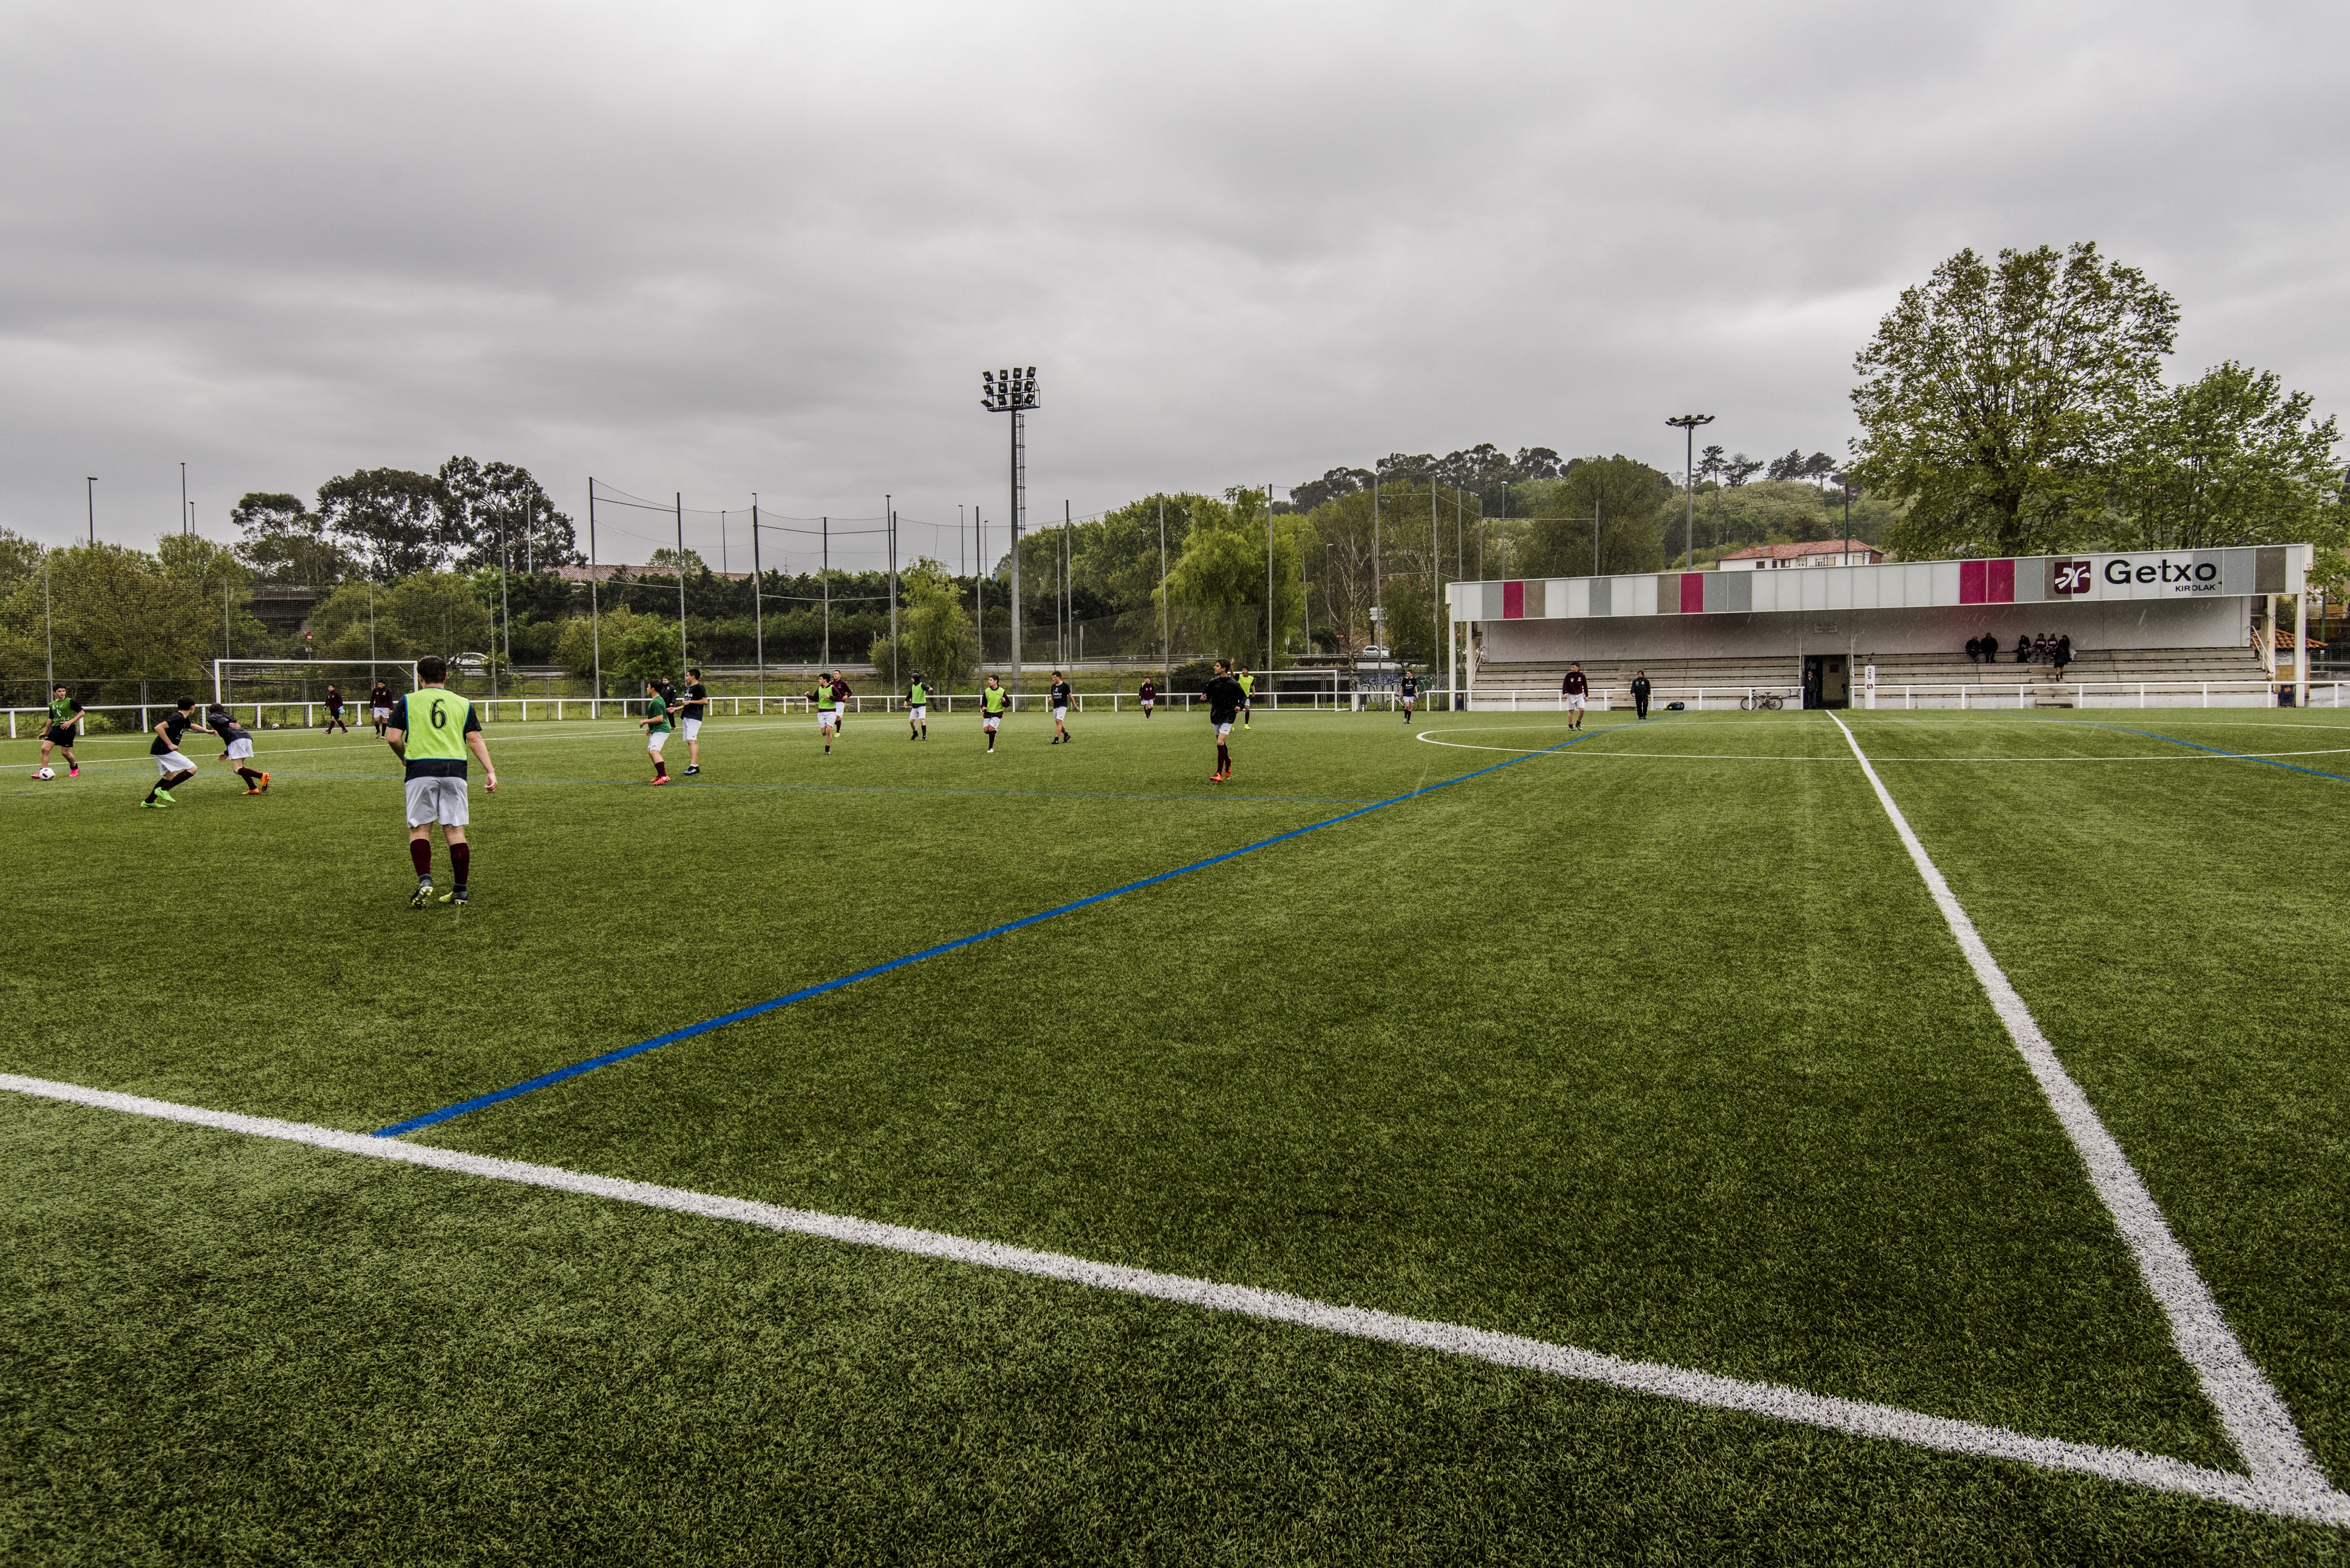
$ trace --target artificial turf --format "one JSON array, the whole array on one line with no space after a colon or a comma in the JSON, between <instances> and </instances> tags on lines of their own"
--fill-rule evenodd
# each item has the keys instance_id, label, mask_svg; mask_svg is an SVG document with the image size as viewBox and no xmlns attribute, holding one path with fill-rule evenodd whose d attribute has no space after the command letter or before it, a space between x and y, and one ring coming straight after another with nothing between
<instances>
[{"instance_id":1,"label":"artificial turf","mask_svg":"<svg viewBox=\"0 0 2350 1568\"><path fill-rule=\"evenodd\" d=\"M2232 1459L2107 1220L1831 724L1796 714L1674 717L1571 745L442 1124L426 1141L1274 1288L2227 1467ZM2324 1557L2339 1533L1985 1461L1952 1459L1156 1304L473 1182L9 1098L0 1118L13 1183L1 1553L62 1560L621 1560L633 1557L1631 1558ZM269 796L200 779L172 815L131 811L145 761L127 745L74 783L0 794L30 871L8 936L9 1071L364 1130L739 1006L1570 740L1554 718L1264 716L1217 787L1199 720L1093 721L1066 749L1018 724L992 760L964 719L917 744L877 714L822 759L806 723L712 724L703 780L653 793L617 726L501 726L496 800L474 785L475 904L409 911L395 773L370 742L273 737ZM2256 902L2341 784L2239 761L1972 763L1972 757L2159 757L2163 740L2052 718L1876 715L1853 726L2118 1135L2334 1473L2341 1452L2338 1086L2321 1057L2341 1018L2314 961L2277 997ZM2112 873L2095 856L2120 823L2202 824L2208 853ZM2197 952L2198 1007L2119 1002L2126 971ZM2071 965L2029 957L2054 888ZM62 932L75 953L71 1008L43 1007Z\"/></svg>"}]
</instances>

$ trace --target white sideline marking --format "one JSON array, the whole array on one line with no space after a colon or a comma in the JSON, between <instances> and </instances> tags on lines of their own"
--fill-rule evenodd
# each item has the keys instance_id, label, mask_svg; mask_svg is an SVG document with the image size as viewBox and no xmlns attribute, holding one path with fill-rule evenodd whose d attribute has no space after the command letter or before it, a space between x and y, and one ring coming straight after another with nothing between
<instances>
[{"instance_id":1,"label":"white sideline marking","mask_svg":"<svg viewBox=\"0 0 2350 1568\"><path fill-rule=\"evenodd\" d=\"M503 1159L306 1125L203 1108L2 1073L0 1088L17 1094L681 1213L1047 1279L1514 1367L1705 1407L1792 1421L1855 1437L1881 1438L1970 1457L2002 1459L2195 1497L2270 1515L2350 1527L2350 1497L2293 1476L2235 1474L2138 1451L2029 1436L2007 1428L1624 1358L1501 1333L1335 1304L1276 1292L1163 1273L899 1226Z\"/></svg>"},{"instance_id":2,"label":"white sideline marking","mask_svg":"<svg viewBox=\"0 0 2350 1568\"><path fill-rule=\"evenodd\" d=\"M2087 1168L2088 1175L2167 1318L2179 1353L2191 1367L2253 1480L2277 1491L2299 1496L2333 1516L2350 1509L2350 1498L2335 1490L2310 1456L2280 1395L2246 1353L2139 1176L2057 1054L1903 815L1850 729L1831 712L1981 986Z\"/></svg>"}]
</instances>

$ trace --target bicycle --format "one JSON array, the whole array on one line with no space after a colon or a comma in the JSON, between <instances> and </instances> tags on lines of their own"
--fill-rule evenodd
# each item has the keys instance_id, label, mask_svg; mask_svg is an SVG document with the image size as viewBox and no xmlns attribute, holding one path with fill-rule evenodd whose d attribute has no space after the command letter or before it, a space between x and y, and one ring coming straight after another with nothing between
<instances>
[{"instance_id":1,"label":"bicycle","mask_svg":"<svg viewBox=\"0 0 2350 1568\"><path fill-rule=\"evenodd\" d=\"M1751 693L1741 700L1740 705L1742 710L1780 710L1783 708L1783 698L1778 694L1765 693Z\"/></svg>"}]
</instances>

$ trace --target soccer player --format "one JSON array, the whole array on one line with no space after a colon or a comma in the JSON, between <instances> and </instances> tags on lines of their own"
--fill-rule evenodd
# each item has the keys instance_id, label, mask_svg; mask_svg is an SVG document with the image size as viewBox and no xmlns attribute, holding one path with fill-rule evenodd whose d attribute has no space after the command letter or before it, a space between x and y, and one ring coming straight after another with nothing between
<instances>
[{"instance_id":1,"label":"soccer player","mask_svg":"<svg viewBox=\"0 0 2350 1568\"><path fill-rule=\"evenodd\" d=\"M1211 719L1216 733L1217 765L1210 782L1228 782L1232 772L1229 735L1234 721L1243 710L1246 699L1244 690L1230 672L1226 661L1219 659L1214 662L1212 678L1207 682L1204 692L1211 708Z\"/></svg>"},{"instance_id":2,"label":"soccer player","mask_svg":"<svg viewBox=\"0 0 2350 1568\"><path fill-rule=\"evenodd\" d=\"M831 677L825 672L818 672L816 686L807 695L816 710L819 732L826 756L830 754L838 727L837 703L834 694L835 687Z\"/></svg>"},{"instance_id":3,"label":"soccer player","mask_svg":"<svg viewBox=\"0 0 2350 1568\"><path fill-rule=\"evenodd\" d=\"M404 762L406 816L412 864L419 879L410 907L421 908L432 899L431 826L439 822L452 864L452 888L439 900L463 909L468 902L470 851L464 830L468 821L467 747L478 757L485 772L485 789L494 794L498 781L471 700L446 690L447 662L436 655L418 660L419 689L399 699L390 713L386 737L390 749Z\"/></svg>"},{"instance_id":4,"label":"soccer player","mask_svg":"<svg viewBox=\"0 0 2350 1568\"><path fill-rule=\"evenodd\" d=\"M215 701L209 706L204 722L219 737L225 746L223 759L234 763L236 773L246 782L245 795L253 795L266 792L270 774L246 765L254 754L254 742L250 733L222 703Z\"/></svg>"},{"instance_id":5,"label":"soccer player","mask_svg":"<svg viewBox=\"0 0 2350 1568\"><path fill-rule=\"evenodd\" d=\"M647 716L639 722L647 732L647 747L654 770L653 784L661 785L671 782L666 770L663 750L671 729L669 702L661 691L662 681L649 678L644 683L647 696Z\"/></svg>"},{"instance_id":6,"label":"soccer player","mask_svg":"<svg viewBox=\"0 0 2350 1568\"><path fill-rule=\"evenodd\" d=\"M991 672L983 691L983 728L985 734L987 754L994 755L996 739L1000 724L1010 705L1010 694L1002 687L998 677Z\"/></svg>"},{"instance_id":7,"label":"soccer player","mask_svg":"<svg viewBox=\"0 0 2350 1568\"><path fill-rule=\"evenodd\" d=\"M330 683L326 688L325 705L328 716L324 732L330 735L339 726L347 735L350 730L343 715L345 700L338 686Z\"/></svg>"},{"instance_id":8,"label":"soccer player","mask_svg":"<svg viewBox=\"0 0 2350 1568\"><path fill-rule=\"evenodd\" d=\"M198 722L193 712L197 699L188 698L177 701L176 711L154 725L151 752L159 768L159 780L140 804L142 808L166 808L176 804L170 790L195 775L197 769L180 749L185 732Z\"/></svg>"},{"instance_id":9,"label":"soccer player","mask_svg":"<svg viewBox=\"0 0 2350 1568\"><path fill-rule=\"evenodd\" d=\"M1250 727L1250 718L1253 711L1253 693L1255 678L1247 666L1241 666L1236 680L1241 694L1241 722L1243 728Z\"/></svg>"},{"instance_id":10,"label":"soccer player","mask_svg":"<svg viewBox=\"0 0 2350 1568\"><path fill-rule=\"evenodd\" d=\"M1061 670L1055 670L1053 673L1050 700L1055 732L1052 744L1059 744L1073 739L1066 728L1066 719L1073 694L1073 687Z\"/></svg>"},{"instance_id":11,"label":"soccer player","mask_svg":"<svg viewBox=\"0 0 2350 1568\"><path fill-rule=\"evenodd\" d=\"M1399 689L1404 720L1408 724L1412 717L1418 691L1417 675L1408 668L1401 674Z\"/></svg>"},{"instance_id":12,"label":"soccer player","mask_svg":"<svg viewBox=\"0 0 2350 1568\"><path fill-rule=\"evenodd\" d=\"M708 695L702 680L702 671L697 668L688 668L689 680L684 701L679 707L679 728L689 746L689 757L685 774L690 776L699 774L698 735L708 709Z\"/></svg>"},{"instance_id":13,"label":"soccer player","mask_svg":"<svg viewBox=\"0 0 2350 1568\"><path fill-rule=\"evenodd\" d=\"M928 692L926 684L920 672L915 671L909 685L907 697L910 723L910 740L927 740L927 714Z\"/></svg>"},{"instance_id":14,"label":"soccer player","mask_svg":"<svg viewBox=\"0 0 2350 1568\"><path fill-rule=\"evenodd\" d=\"M1572 662L1562 682L1564 706L1575 715L1569 728L1578 731L1582 729L1587 703L1588 681L1578 662Z\"/></svg>"},{"instance_id":15,"label":"soccer player","mask_svg":"<svg viewBox=\"0 0 2350 1568\"><path fill-rule=\"evenodd\" d=\"M394 699L389 684L380 680L372 685L369 698L372 722L380 738L384 738L392 716Z\"/></svg>"},{"instance_id":16,"label":"soccer player","mask_svg":"<svg viewBox=\"0 0 2350 1568\"><path fill-rule=\"evenodd\" d=\"M1147 678L1141 682L1139 691L1139 699L1144 717L1149 718L1154 711L1158 696L1158 690L1154 681Z\"/></svg>"},{"instance_id":17,"label":"soccer player","mask_svg":"<svg viewBox=\"0 0 2350 1568\"><path fill-rule=\"evenodd\" d=\"M1643 670L1636 670L1629 686L1636 706L1636 719L1644 722L1648 713L1652 689L1651 683Z\"/></svg>"},{"instance_id":18,"label":"soccer player","mask_svg":"<svg viewBox=\"0 0 2350 1568\"><path fill-rule=\"evenodd\" d=\"M52 747L60 749L68 765L68 777L78 777L78 766L73 749L80 724L83 721L84 704L68 696L68 688L61 683L54 688L47 708L47 726L40 745L37 767L47 767Z\"/></svg>"},{"instance_id":19,"label":"soccer player","mask_svg":"<svg viewBox=\"0 0 2350 1568\"><path fill-rule=\"evenodd\" d=\"M848 700L854 695L845 678L845 670L835 670L832 676L831 693L835 709L834 729L837 734L844 730Z\"/></svg>"}]
</instances>

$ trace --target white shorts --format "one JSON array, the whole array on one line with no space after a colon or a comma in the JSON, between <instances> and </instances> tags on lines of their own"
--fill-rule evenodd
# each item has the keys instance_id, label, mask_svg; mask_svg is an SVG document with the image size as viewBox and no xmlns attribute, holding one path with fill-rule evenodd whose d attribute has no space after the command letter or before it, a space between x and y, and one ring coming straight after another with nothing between
<instances>
[{"instance_id":1,"label":"white shorts","mask_svg":"<svg viewBox=\"0 0 2350 1568\"><path fill-rule=\"evenodd\" d=\"M1587 708L1587 699L1586 694L1573 693L1564 693L1565 708L1569 711L1582 711Z\"/></svg>"},{"instance_id":2,"label":"white shorts","mask_svg":"<svg viewBox=\"0 0 2350 1568\"><path fill-rule=\"evenodd\" d=\"M647 734L647 749L649 753L658 753L663 750L667 736L667 732L653 731Z\"/></svg>"},{"instance_id":3,"label":"white shorts","mask_svg":"<svg viewBox=\"0 0 2350 1568\"><path fill-rule=\"evenodd\" d=\"M909 707L910 722L927 722L927 704L915 704Z\"/></svg>"},{"instance_id":4,"label":"white shorts","mask_svg":"<svg viewBox=\"0 0 2350 1568\"><path fill-rule=\"evenodd\" d=\"M820 732L828 732L834 729L836 724L836 714L830 711L819 711L817 718L818 726Z\"/></svg>"},{"instance_id":5,"label":"white shorts","mask_svg":"<svg viewBox=\"0 0 2350 1568\"><path fill-rule=\"evenodd\" d=\"M1054 719L1057 722L1065 722L1068 711L1067 706L1064 705L1055 707L1052 711Z\"/></svg>"},{"instance_id":6,"label":"white shorts","mask_svg":"<svg viewBox=\"0 0 2350 1568\"><path fill-rule=\"evenodd\" d=\"M983 730L991 732L997 731L1001 721L1001 715L989 714L983 717Z\"/></svg>"},{"instance_id":7,"label":"white shorts","mask_svg":"<svg viewBox=\"0 0 2350 1568\"><path fill-rule=\"evenodd\" d=\"M385 707L373 707L370 711L372 722L388 722L391 715L391 710Z\"/></svg>"},{"instance_id":8,"label":"white shorts","mask_svg":"<svg viewBox=\"0 0 2350 1568\"><path fill-rule=\"evenodd\" d=\"M233 741L227 745L227 758L232 761L240 761L249 759L254 755L254 742L250 738Z\"/></svg>"},{"instance_id":9,"label":"white shorts","mask_svg":"<svg viewBox=\"0 0 2350 1568\"><path fill-rule=\"evenodd\" d=\"M1232 726L1231 722L1222 722L1215 724L1215 732L1219 741L1226 740Z\"/></svg>"},{"instance_id":10,"label":"white shorts","mask_svg":"<svg viewBox=\"0 0 2350 1568\"><path fill-rule=\"evenodd\" d=\"M1405 692L1400 694L1400 701L1407 708L1416 705L1417 692Z\"/></svg>"},{"instance_id":11,"label":"white shorts","mask_svg":"<svg viewBox=\"0 0 2350 1568\"><path fill-rule=\"evenodd\" d=\"M161 776L168 776L175 773L192 771L195 765L182 753L175 750L154 757Z\"/></svg>"},{"instance_id":12,"label":"white shorts","mask_svg":"<svg viewBox=\"0 0 2350 1568\"><path fill-rule=\"evenodd\" d=\"M680 729L683 738L691 742L696 739L702 723L700 718L686 717L680 722Z\"/></svg>"},{"instance_id":13,"label":"white shorts","mask_svg":"<svg viewBox=\"0 0 2350 1568\"><path fill-rule=\"evenodd\" d=\"M1155 706L1155 699L1145 698L1139 700L1141 707L1146 711L1149 710Z\"/></svg>"},{"instance_id":14,"label":"white shorts","mask_svg":"<svg viewBox=\"0 0 2350 1568\"><path fill-rule=\"evenodd\" d=\"M445 826L465 826L468 820L467 779L460 777L431 776L405 780L407 823L411 828L425 826L436 821Z\"/></svg>"}]
</instances>

